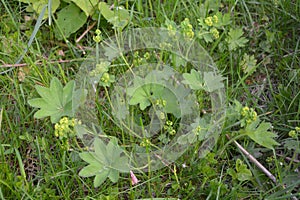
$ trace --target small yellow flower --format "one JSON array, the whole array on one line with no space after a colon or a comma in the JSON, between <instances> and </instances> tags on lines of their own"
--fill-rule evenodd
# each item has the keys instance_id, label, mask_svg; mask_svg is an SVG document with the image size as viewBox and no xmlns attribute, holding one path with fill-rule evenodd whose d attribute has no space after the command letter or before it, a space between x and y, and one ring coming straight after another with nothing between
<instances>
[{"instance_id":1,"label":"small yellow flower","mask_svg":"<svg viewBox=\"0 0 300 200\"><path fill-rule=\"evenodd\" d=\"M209 17L205 18L204 23L205 21L205 24L209 25L207 26L212 26L213 24L213 19L210 15Z\"/></svg>"},{"instance_id":2,"label":"small yellow flower","mask_svg":"<svg viewBox=\"0 0 300 200\"><path fill-rule=\"evenodd\" d=\"M219 32L216 28L212 28L210 31L215 39L218 39L219 37Z\"/></svg>"},{"instance_id":3,"label":"small yellow flower","mask_svg":"<svg viewBox=\"0 0 300 200\"><path fill-rule=\"evenodd\" d=\"M213 23L218 23L218 16L216 15L214 15L212 21L213 19Z\"/></svg>"},{"instance_id":4,"label":"small yellow flower","mask_svg":"<svg viewBox=\"0 0 300 200\"><path fill-rule=\"evenodd\" d=\"M296 131L294 130L290 130L292 131L289 131L288 135L292 138L296 138L297 136Z\"/></svg>"}]
</instances>

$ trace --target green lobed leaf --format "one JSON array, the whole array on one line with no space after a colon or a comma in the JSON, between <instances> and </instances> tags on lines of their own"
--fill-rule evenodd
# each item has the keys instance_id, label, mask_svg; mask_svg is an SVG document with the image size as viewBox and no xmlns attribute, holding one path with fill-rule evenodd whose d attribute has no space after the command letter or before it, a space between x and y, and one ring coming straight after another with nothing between
<instances>
[{"instance_id":1,"label":"green lobed leaf","mask_svg":"<svg viewBox=\"0 0 300 200\"><path fill-rule=\"evenodd\" d=\"M50 83L50 87L49 89L51 94L51 98L55 105L59 105L58 106L59 109L63 108L63 87L61 83L58 79L59 78L54 77L54 79L53 77Z\"/></svg>"},{"instance_id":2,"label":"green lobed leaf","mask_svg":"<svg viewBox=\"0 0 300 200\"><path fill-rule=\"evenodd\" d=\"M117 7L115 10L111 10L109 4L108 6L106 2L100 2L98 5L99 10L106 20L112 24L113 24L114 27L119 27L122 29L127 25L130 17L129 12L125 9L121 7Z\"/></svg>"},{"instance_id":3,"label":"green lobed leaf","mask_svg":"<svg viewBox=\"0 0 300 200\"><path fill-rule=\"evenodd\" d=\"M117 142L112 139L111 139L106 148L107 154L106 156L112 160L115 158L118 158L123 151L118 145Z\"/></svg>"},{"instance_id":4,"label":"green lobed leaf","mask_svg":"<svg viewBox=\"0 0 300 200\"><path fill-rule=\"evenodd\" d=\"M242 162L242 160L238 159L237 158L236 165L236 169L237 173L236 176L239 181L242 181L251 180L252 176L251 170L247 169L247 165Z\"/></svg>"},{"instance_id":5,"label":"green lobed leaf","mask_svg":"<svg viewBox=\"0 0 300 200\"><path fill-rule=\"evenodd\" d=\"M108 176L110 180L114 183L116 183L118 181L119 177L119 172L118 171L114 169L110 169L110 172Z\"/></svg>"},{"instance_id":6,"label":"green lobed leaf","mask_svg":"<svg viewBox=\"0 0 300 200\"><path fill-rule=\"evenodd\" d=\"M91 164L95 164L100 162L95 158L95 153L89 152L81 152L83 153L79 153L80 158L86 162Z\"/></svg>"},{"instance_id":7,"label":"green lobed leaf","mask_svg":"<svg viewBox=\"0 0 300 200\"><path fill-rule=\"evenodd\" d=\"M64 105L69 102L72 101L72 96L74 92L75 85L75 81L73 80L71 81L69 81L65 86L63 89L63 93L62 104Z\"/></svg>"},{"instance_id":8,"label":"green lobed leaf","mask_svg":"<svg viewBox=\"0 0 300 200\"><path fill-rule=\"evenodd\" d=\"M249 137L257 143L265 147L270 149L274 149L273 145L279 145L273 138L278 136L275 133L268 131L271 127L271 125L270 123L262 122L261 124L259 120L257 120L253 122L246 127L245 132Z\"/></svg>"},{"instance_id":9,"label":"green lobed leaf","mask_svg":"<svg viewBox=\"0 0 300 200\"><path fill-rule=\"evenodd\" d=\"M110 158L107 158L107 153L106 146L102 140L98 138L97 137L94 141L94 145L96 158L98 160L102 163L106 165L109 165L110 164L109 161Z\"/></svg>"},{"instance_id":10,"label":"green lobed leaf","mask_svg":"<svg viewBox=\"0 0 300 200\"><path fill-rule=\"evenodd\" d=\"M216 90L220 89L224 87L222 81L225 79L220 75L214 75L214 73L212 72L204 72L204 76L205 90L209 92L212 92Z\"/></svg>"},{"instance_id":11,"label":"green lobed leaf","mask_svg":"<svg viewBox=\"0 0 300 200\"><path fill-rule=\"evenodd\" d=\"M99 1L97 0L72 0L72 2L76 4L81 10L83 10L87 17L88 16L92 16L94 12L95 8L97 5Z\"/></svg>"},{"instance_id":12,"label":"green lobed leaf","mask_svg":"<svg viewBox=\"0 0 300 200\"><path fill-rule=\"evenodd\" d=\"M82 169L80 170L79 175L83 177L89 177L94 176L98 174L101 174L103 170L103 166L101 164L97 163L98 164L93 164L86 166Z\"/></svg>"},{"instance_id":13,"label":"green lobed leaf","mask_svg":"<svg viewBox=\"0 0 300 200\"><path fill-rule=\"evenodd\" d=\"M85 23L87 19L87 17L84 12L82 12L80 8L75 5L74 3L70 3L69 5L65 7L57 13L57 21L56 19L57 24L62 32L63 35L67 38L73 33L80 29ZM58 28L56 28L55 31L55 36L60 40L64 38L61 34Z\"/></svg>"},{"instance_id":14,"label":"green lobed leaf","mask_svg":"<svg viewBox=\"0 0 300 200\"><path fill-rule=\"evenodd\" d=\"M248 41L249 40L244 37L243 36L243 32L242 28L238 28L240 29L230 29L229 34L228 32L228 37L226 39L227 44L228 42L228 47L230 51L233 51L240 47L244 47L245 45Z\"/></svg>"},{"instance_id":15,"label":"green lobed leaf","mask_svg":"<svg viewBox=\"0 0 300 200\"><path fill-rule=\"evenodd\" d=\"M34 11L38 14L40 14L41 13L44 6L47 5L49 0L18 0L21 2L29 4L32 4L32 7ZM58 8L60 4L60 0L52 0L51 7L51 13L55 13L55 12ZM48 18L48 9L47 7L44 17L43 15L43 19L44 19Z\"/></svg>"},{"instance_id":16,"label":"green lobed leaf","mask_svg":"<svg viewBox=\"0 0 300 200\"><path fill-rule=\"evenodd\" d=\"M48 110L43 108L39 110L34 114L35 119L36 118L39 119L49 116L55 115L57 114L57 110Z\"/></svg>"},{"instance_id":17,"label":"green lobed leaf","mask_svg":"<svg viewBox=\"0 0 300 200\"><path fill-rule=\"evenodd\" d=\"M100 186L107 178L110 172L110 170L103 170L95 176L94 181L94 186L95 188Z\"/></svg>"},{"instance_id":18,"label":"green lobed leaf","mask_svg":"<svg viewBox=\"0 0 300 200\"><path fill-rule=\"evenodd\" d=\"M193 69L192 69L190 73L185 73L184 72L183 77L185 80L181 81L185 84L188 84L189 85L191 89L196 90L204 89L203 88L203 84L204 84L201 72L197 71Z\"/></svg>"},{"instance_id":19,"label":"green lobed leaf","mask_svg":"<svg viewBox=\"0 0 300 200\"><path fill-rule=\"evenodd\" d=\"M113 162L111 166L112 168L124 173L128 173L130 170L128 163L128 158L124 156L123 156L121 157L120 157Z\"/></svg>"},{"instance_id":20,"label":"green lobed leaf","mask_svg":"<svg viewBox=\"0 0 300 200\"><path fill-rule=\"evenodd\" d=\"M57 104L53 101L52 100L52 95L50 89L39 85L36 85L35 88L39 95L43 98L46 103L47 101L47 104L55 106L56 108L59 107L59 104Z\"/></svg>"},{"instance_id":21,"label":"green lobed leaf","mask_svg":"<svg viewBox=\"0 0 300 200\"><path fill-rule=\"evenodd\" d=\"M56 110L56 107L55 106L51 107L51 105L48 104L43 98L36 98L28 100L28 104L33 107L40 108L44 107L48 107L49 109L49 105L50 107L49 111L50 110Z\"/></svg>"}]
</instances>

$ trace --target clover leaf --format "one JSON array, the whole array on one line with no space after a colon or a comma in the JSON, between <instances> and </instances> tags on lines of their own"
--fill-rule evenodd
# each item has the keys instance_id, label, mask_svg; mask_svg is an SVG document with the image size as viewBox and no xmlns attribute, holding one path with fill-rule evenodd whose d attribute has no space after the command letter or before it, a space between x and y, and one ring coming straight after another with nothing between
<instances>
[{"instance_id":1,"label":"clover leaf","mask_svg":"<svg viewBox=\"0 0 300 200\"><path fill-rule=\"evenodd\" d=\"M42 86L36 85L35 88L41 97L42 98L35 98L28 101L29 105L33 107L40 108L34 115L34 117L39 119L45 117L50 116L51 122L54 123L58 122L62 116L66 116L73 117L72 104L72 97L75 85L75 82L73 81L68 82L64 88L61 83L57 78L53 78L50 83L50 87L48 88Z\"/></svg>"},{"instance_id":2,"label":"clover leaf","mask_svg":"<svg viewBox=\"0 0 300 200\"><path fill-rule=\"evenodd\" d=\"M119 155L124 151L117 145L117 141L115 138L110 140L106 146L101 139L97 138L94 141L94 152L83 152L79 154L80 158L86 162L90 164L84 167L79 173L80 176L87 177L95 176L94 181L94 187L99 187L108 177L114 184L118 181L120 171L125 173L129 172L128 159L124 156Z\"/></svg>"}]
</instances>

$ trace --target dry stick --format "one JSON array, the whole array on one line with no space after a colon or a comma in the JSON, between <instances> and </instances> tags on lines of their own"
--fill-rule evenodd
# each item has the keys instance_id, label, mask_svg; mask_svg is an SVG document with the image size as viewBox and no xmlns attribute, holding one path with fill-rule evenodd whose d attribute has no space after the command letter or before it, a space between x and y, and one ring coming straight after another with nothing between
<instances>
[{"instance_id":1,"label":"dry stick","mask_svg":"<svg viewBox=\"0 0 300 200\"><path fill-rule=\"evenodd\" d=\"M86 31L85 30L81 36L77 38L76 43L79 43L84 36L96 25L96 22L93 23L93 24L88 27Z\"/></svg>"},{"instance_id":2,"label":"dry stick","mask_svg":"<svg viewBox=\"0 0 300 200\"><path fill-rule=\"evenodd\" d=\"M24 67L29 65L31 64L24 63L21 63L17 64L6 64L0 65L0 68L4 68L17 67ZM53 61L46 61L46 62L51 64L56 63L69 63L75 61L73 60L53 60L55 61L51 60ZM42 62L38 62L34 63L36 65L40 65L45 63Z\"/></svg>"},{"instance_id":3,"label":"dry stick","mask_svg":"<svg viewBox=\"0 0 300 200\"><path fill-rule=\"evenodd\" d=\"M300 161L300 160L296 159L293 159L289 157L285 157L284 155L280 154L276 154L277 156L284 157L284 159L288 160L289 161L296 162L294 163L299 163Z\"/></svg>"},{"instance_id":4,"label":"dry stick","mask_svg":"<svg viewBox=\"0 0 300 200\"><path fill-rule=\"evenodd\" d=\"M251 161L260 169L276 184L277 182L275 176L270 172L258 161L245 149L236 141L234 139L233 141L238 148L247 156L250 160ZM290 197L294 200L299 200L294 196ZM227 134L226 133L226 137L230 140L230 136ZM281 186L285 189L286 188L285 185L283 185Z\"/></svg>"},{"instance_id":5,"label":"dry stick","mask_svg":"<svg viewBox=\"0 0 300 200\"><path fill-rule=\"evenodd\" d=\"M275 176L270 172L258 161L245 149L236 141L234 139L233 141L238 148L247 156L250 160L251 161L260 169L275 183L277 183ZM230 138L230 137L227 133L226 136L229 140Z\"/></svg>"}]
</instances>

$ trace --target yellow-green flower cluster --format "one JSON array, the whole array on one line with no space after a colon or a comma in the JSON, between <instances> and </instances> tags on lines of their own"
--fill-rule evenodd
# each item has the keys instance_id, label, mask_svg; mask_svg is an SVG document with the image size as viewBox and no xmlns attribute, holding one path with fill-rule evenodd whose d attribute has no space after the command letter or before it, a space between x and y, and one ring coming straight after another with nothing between
<instances>
[{"instance_id":1,"label":"yellow-green flower cluster","mask_svg":"<svg viewBox=\"0 0 300 200\"><path fill-rule=\"evenodd\" d=\"M97 43L101 42L102 39L101 32L99 29L96 29L95 34L97 34L93 36L93 40Z\"/></svg>"},{"instance_id":2,"label":"yellow-green flower cluster","mask_svg":"<svg viewBox=\"0 0 300 200\"><path fill-rule=\"evenodd\" d=\"M253 108L248 108L250 107L246 106L242 108L241 113L241 114L245 121L246 125L247 125L257 120L257 114Z\"/></svg>"},{"instance_id":3,"label":"yellow-green flower cluster","mask_svg":"<svg viewBox=\"0 0 300 200\"><path fill-rule=\"evenodd\" d=\"M59 122L55 124L55 133L54 133L56 137L61 137L59 138L71 136L75 135L74 132L74 126L77 124L81 124L81 121L77 121L79 120L73 118L70 120L69 118L65 117L63 117Z\"/></svg>"},{"instance_id":4,"label":"yellow-green flower cluster","mask_svg":"<svg viewBox=\"0 0 300 200\"><path fill-rule=\"evenodd\" d=\"M166 100L161 99L157 99L155 103L156 105L161 107L165 107L167 102L166 101Z\"/></svg>"},{"instance_id":5,"label":"yellow-green flower cluster","mask_svg":"<svg viewBox=\"0 0 300 200\"><path fill-rule=\"evenodd\" d=\"M210 32L216 40L217 39L219 38L219 32L216 28L212 28L211 30L210 28Z\"/></svg>"},{"instance_id":6,"label":"yellow-green flower cluster","mask_svg":"<svg viewBox=\"0 0 300 200\"><path fill-rule=\"evenodd\" d=\"M68 140L71 138L75 137L74 125L81 124L81 121L78 120L73 118L72 119L66 118L68 117L63 117L59 122L55 124L55 130L54 135L61 140L63 148L68 149L69 149L69 144Z\"/></svg>"},{"instance_id":7,"label":"yellow-green flower cluster","mask_svg":"<svg viewBox=\"0 0 300 200\"><path fill-rule=\"evenodd\" d=\"M168 31L169 36L174 37L176 34L177 29L176 26L175 22L168 20L165 22L166 27Z\"/></svg>"},{"instance_id":8,"label":"yellow-green flower cluster","mask_svg":"<svg viewBox=\"0 0 300 200\"><path fill-rule=\"evenodd\" d=\"M185 18L184 21L182 21L180 25L181 27L181 29L183 33L186 38L192 39L194 36L193 26L190 23L189 19L187 18Z\"/></svg>"},{"instance_id":9,"label":"yellow-green flower cluster","mask_svg":"<svg viewBox=\"0 0 300 200\"><path fill-rule=\"evenodd\" d=\"M212 16L206 17L204 21L206 25L210 26L214 26L212 25L218 23L218 17L219 16L216 15Z\"/></svg>"},{"instance_id":10,"label":"yellow-green flower cluster","mask_svg":"<svg viewBox=\"0 0 300 200\"><path fill-rule=\"evenodd\" d=\"M193 130L193 131L195 135L199 135L202 129L200 125L199 125L194 129Z\"/></svg>"},{"instance_id":11,"label":"yellow-green flower cluster","mask_svg":"<svg viewBox=\"0 0 300 200\"><path fill-rule=\"evenodd\" d=\"M101 81L105 83L108 83L110 79L110 77L109 73L105 72L105 74L104 72L101 78Z\"/></svg>"},{"instance_id":12,"label":"yellow-green flower cluster","mask_svg":"<svg viewBox=\"0 0 300 200\"><path fill-rule=\"evenodd\" d=\"M104 62L102 62L98 64L97 63L95 69L90 72L90 76L96 76L105 72L107 72L110 65L110 63L106 61Z\"/></svg>"},{"instance_id":13,"label":"yellow-green flower cluster","mask_svg":"<svg viewBox=\"0 0 300 200\"><path fill-rule=\"evenodd\" d=\"M288 131L290 132L288 134L291 138L296 139L297 138L299 133L300 133L300 127L295 127L295 130Z\"/></svg>"},{"instance_id":14,"label":"yellow-green flower cluster","mask_svg":"<svg viewBox=\"0 0 300 200\"><path fill-rule=\"evenodd\" d=\"M167 120L166 123L166 125L164 125L164 130L165 130L171 135L175 135L176 133L176 131L173 127L173 122L169 120Z\"/></svg>"},{"instance_id":15,"label":"yellow-green flower cluster","mask_svg":"<svg viewBox=\"0 0 300 200\"><path fill-rule=\"evenodd\" d=\"M141 141L140 146L145 147L150 147L151 145L151 141L147 138L143 138L142 143Z\"/></svg>"}]
</instances>

